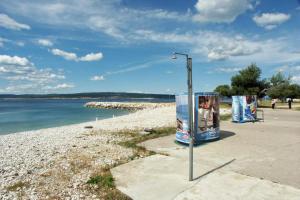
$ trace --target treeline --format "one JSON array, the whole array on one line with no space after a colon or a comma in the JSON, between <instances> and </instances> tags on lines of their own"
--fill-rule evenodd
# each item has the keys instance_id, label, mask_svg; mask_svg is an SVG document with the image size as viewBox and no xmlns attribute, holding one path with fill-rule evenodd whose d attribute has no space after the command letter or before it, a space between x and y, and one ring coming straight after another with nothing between
<instances>
[{"instance_id":1,"label":"treeline","mask_svg":"<svg viewBox=\"0 0 300 200\"><path fill-rule=\"evenodd\" d=\"M300 98L300 85L292 82L290 77L285 77L283 73L279 72L275 74L270 78L261 79L261 69L254 64L252 64L246 68L242 70L231 78L231 85L220 85L215 88L215 91L219 93L222 96L226 97L230 97L236 95L256 95L260 98L267 96L271 98L277 98L283 100L287 98Z\"/></svg>"},{"instance_id":2,"label":"treeline","mask_svg":"<svg viewBox=\"0 0 300 200\"><path fill-rule=\"evenodd\" d=\"M107 98L111 99L124 98L153 98L170 99L174 99L175 97L174 95L162 94L154 94L138 93L134 93L106 92L97 92L95 93L84 93L64 94L23 94L19 95L11 94L0 94L0 98Z\"/></svg>"}]
</instances>

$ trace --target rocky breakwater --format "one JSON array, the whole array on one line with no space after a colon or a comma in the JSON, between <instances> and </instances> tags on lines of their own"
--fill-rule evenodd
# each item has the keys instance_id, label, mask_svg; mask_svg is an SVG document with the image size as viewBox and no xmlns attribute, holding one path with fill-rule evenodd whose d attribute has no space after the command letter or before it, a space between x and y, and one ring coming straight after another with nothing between
<instances>
[{"instance_id":1,"label":"rocky breakwater","mask_svg":"<svg viewBox=\"0 0 300 200\"><path fill-rule=\"evenodd\" d=\"M89 102L85 104L85 107L93 108L112 109L124 109L133 111L147 109L153 109L161 107L165 107L172 106L175 104L173 103L156 103L138 102Z\"/></svg>"}]
</instances>

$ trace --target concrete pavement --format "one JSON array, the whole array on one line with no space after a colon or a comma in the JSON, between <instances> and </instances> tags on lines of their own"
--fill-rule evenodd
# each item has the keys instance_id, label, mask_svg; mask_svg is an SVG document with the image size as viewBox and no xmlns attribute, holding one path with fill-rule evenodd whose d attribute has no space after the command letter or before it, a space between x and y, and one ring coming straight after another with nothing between
<instances>
[{"instance_id":1,"label":"concrete pavement","mask_svg":"<svg viewBox=\"0 0 300 200\"><path fill-rule=\"evenodd\" d=\"M220 140L204 144L194 148L194 158L195 180L192 182L187 181L188 177L188 147L174 143L174 135L147 141L141 144L147 148L155 151L169 154L169 156L157 155L131 162L112 169L113 176L115 177L118 189L135 199L300 199L300 112L288 110L275 110L265 109L265 122L238 124L227 122L222 122L221 127L222 131Z\"/></svg>"}]
</instances>

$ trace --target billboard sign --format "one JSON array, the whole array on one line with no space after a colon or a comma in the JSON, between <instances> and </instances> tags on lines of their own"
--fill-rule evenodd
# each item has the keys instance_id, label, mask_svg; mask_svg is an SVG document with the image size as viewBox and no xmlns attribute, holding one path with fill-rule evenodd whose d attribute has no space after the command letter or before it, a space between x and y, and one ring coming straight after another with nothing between
<instances>
[{"instance_id":1,"label":"billboard sign","mask_svg":"<svg viewBox=\"0 0 300 200\"><path fill-rule=\"evenodd\" d=\"M232 121L234 122L238 122L242 123L244 122L255 121L257 118L257 99L255 95L248 95L246 96L232 96Z\"/></svg>"},{"instance_id":2,"label":"billboard sign","mask_svg":"<svg viewBox=\"0 0 300 200\"><path fill-rule=\"evenodd\" d=\"M203 92L201 93L195 93L195 140L199 141L216 139L220 137L220 124L219 103L219 97L217 93L207 92Z\"/></svg>"},{"instance_id":3,"label":"billboard sign","mask_svg":"<svg viewBox=\"0 0 300 200\"><path fill-rule=\"evenodd\" d=\"M177 141L185 143L189 143L189 122L188 103L188 95L177 95L176 98L176 122L177 126L176 131L176 139Z\"/></svg>"}]
</instances>

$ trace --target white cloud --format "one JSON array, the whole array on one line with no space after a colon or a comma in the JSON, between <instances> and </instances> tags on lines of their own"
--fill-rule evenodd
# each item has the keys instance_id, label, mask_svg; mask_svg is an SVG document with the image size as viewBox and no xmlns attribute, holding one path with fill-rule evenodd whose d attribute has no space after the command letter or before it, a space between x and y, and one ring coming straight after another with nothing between
<instances>
[{"instance_id":1,"label":"white cloud","mask_svg":"<svg viewBox=\"0 0 300 200\"><path fill-rule=\"evenodd\" d=\"M30 28L30 26L25 24L19 23L5 14L0 14L0 26L8 29L17 30L23 30L21 29L29 30Z\"/></svg>"},{"instance_id":2,"label":"white cloud","mask_svg":"<svg viewBox=\"0 0 300 200\"><path fill-rule=\"evenodd\" d=\"M269 30L276 28L279 25L289 20L291 16L289 14L279 13L262 13L264 14L254 16L253 19L253 20L257 25L266 29Z\"/></svg>"},{"instance_id":3,"label":"white cloud","mask_svg":"<svg viewBox=\"0 0 300 200\"><path fill-rule=\"evenodd\" d=\"M119 40L126 42L131 42L127 40L127 36L131 34L140 26L144 27L151 27L156 19L155 23L165 20L186 21L190 21L192 16L190 10L182 14L182 13L160 9L146 9L144 10L121 6L120 0L101 1L87 0L70 0L67 2L57 0L49 1L45 1L33 0L24 2L23 0L2 0L3 8L10 13L17 13L21 16L24 16L40 23L57 26L64 28L89 29L100 32Z\"/></svg>"},{"instance_id":4,"label":"white cloud","mask_svg":"<svg viewBox=\"0 0 300 200\"><path fill-rule=\"evenodd\" d=\"M178 33L158 33L153 31L145 30L137 30L134 39L136 40L153 41L157 42L174 43L178 43L187 44L193 51L195 53L203 55L210 60L221 60L228 59L233 57L237 57L251 55L257 53L261 51L263 45L259 42L253 41L243 37L239 35L232 36L222 33L210 31L204 31L185 33L182 34Z\"/></svg>"},{"instance_id":5,"label":"white cloud","mask_svg":"<svg viewBox=\"0 0 300 200\"><path fill-rule=\"evenodd\" d=\"M84 56L80 57L78 57L75 53L71 52L67 52L59 49L52 49L51 51L53 55L54 55L60 56L67 60L78 61L94 61L101 60L103 58L103 54L101 52L97 53L90 53Z\"/></svg>"},{"instance_id":6,"label":"white cloud","mask_svg":"<svg viewBox=\"0 0 300 200\"><path fill-rule=\"evenodd\" d=\"M27 58L15 56L4 55L0 55L0 64L18 65L24 66L29 64L30 63Z\"/></svg>"},{"instance_id":7,"label":"white cloud","mask_svg":"<svg viewBox=\"0 0 300 200\"><path fill-rule=\"evenodd\" d=\"M207 60L229 60L231 65L245 65L253 62L267 64L277 64L289 62L296 62L300 61L300 52L294 50L298 48L294 39L292 40L288 37L280 37L272 39L265 39L258 36L256 37L247 36L239 34L218 32L214 31L199 31L195 32L191 31L182 33L178 32L157 32L149 30L137 30L132 39L137 41L150 42L177 44L177 48L190 49L192 54L196 54L197 58L202 61Z\"/></svg>"},{"instance_id":8,"label":"white cloud","mask_svg":"<svg viewBox=\"0 0 300 200\"><path fill-rule=\"evenodd\" d=\"M103 75L99 76L95 75L97 76L90 77L92 78L89 80L96 81L100 81L105 80L104 76Z\"/></svg>"},{"instance_id":9,"label":"white cloud","mask_svg":"<svg viewBox=\"0 0 300 200\"><path fill-rule=\"evenodd\" d=\"M223 60L228 59L229 56L225 54L221 51L217 52L219 51L214 51L214 50L210 52L209 52L207 56L209 58L207 59L214 60Z\"/></svg>"},{"instance_id":10,"label":"white cloud","mask_svg":"<svg viewBox=\"0 0 300 200\"><path fill-rule=\"evenodd\" d=\"M236 35L234 32L228 32L205 31L201 27L195 27L191 18L193 18L193 11L189 11L182 13L169 11L161 9L151 9L139 10L128 7L124 8L123 4L118 0L104 1L82 0L71 0L67 2L58 0L46 1L33 0L24 2L23 0L2 0L3 10L9 13L18 13L18 16L25 16L36 22L64 29L89 29L106 34L118 40L118 44L131 43L145 43L149 42L166 43L172 43L176 44L176 48L190 49L190 53L195 55L197 59L214 61L217 60L227 60L233 66L240 66L235 63L243 65L247 63L255 62L259 63L264 62L275 63L295 61L299 60L300 54L289 51L294 44L289 41L283 41L279 38L269 39L263 39L259 36L255 38L250 33L245 36ZM251 0L198 0L196 6L197 12L194 19L203 22L229 23L235 20L239 16L256 6L259 1ZM78 61L81 59L85 60L84 55L81 57L72 52L68 52L58 49L58 54L66 59ZM122 69L110 72L113 73L121 73L146 68L150 66L141 64L129 67L128 69ZM166 28L166 22L171 23L163 20L176 20L176 29L172 29L172 24ZM181 20L187 23L181 29ZM268 28L273 28L274 24L267 24ZM187 31L183 30L188 26L192 27ZM202 31L196 31L194 28L201 28Z\"/></svg>"},{"instance_id":11,"label":"white cloud","mask_svg":"<svg viewBox=\"0 0 300 200\"><path fill-rule=\"evenodd\" d=\"M300 75L296 76L292 76L291 79L292 81L300 84Z\"/></svg>"},{"instance_id":12,"label":"white cloud","mask_svg":"<svg viewBox=\"0 0 300 200\"><path fill-rule=\"evenodd\" d=\"M53 46L53 42L51 40L45 39L38 39L37 42L39 45L45 46L50 47L48 46Z\"/></svg>"},{"instance_id":13,"label":"white cloud","mask_svg":"<svg viewBox=\"0 0 300 200\"><path fill-rule=\"evenodd\" d=\"M18 56L0 55L0 79L2 79L8 83L6 87L2 92L27 93L45 93L51 90L63 89L70 88L72 84L60 83L60 81L67 79L61 70L56 71L50 68L39 69L31 62L27 58Z\"/></svg>"},{"instance_id":14,"label":"white cloud","mask_svg":"<svg viewBox=\"0 0 300 200\"><path fill-rule=\"evenodd\" d=\"M101 60L103 58L103 54L100 52L98 53L91 53L84 56L78 59L81 61L94 61Z\"/></svg>"},{"instance_id":15,"label":"white cloud","mask_svg":"<svg viewBox=\"0 0 300 200\"><path fill-rule=\"evenodd\" d=\"M290 65L282 65L284 66L277 67L275 70L279 72L287 72L291 73L300 72L300 65L294 65L296 66Z\"/></svg>"},{"instance_id":16,"label":"white cloud","mask_svg":"<svg viewBox=\"0 0 300 200\"><path fill-rule=\"evenodd\" d=\"M120 74L134 71L143 69L153 67L151 66L156 66L157 64L165 62L165 61L170 59L169 56L168 58L156 59L152 59L154 60L150 61L140 64L136 64L128 66L124 69L120 69L120 70L106 72L105 76L106 75L109 75Z\"/></svg>"},{"instance_id":17,"label":"white cloud","mask_svg":"<svg viewBox=\"0 0 300 200\"><path fill-rule=\"evenodd\" d=\"M59 26L66 28L73 27L85 29L89 28L96 31L101 32L110 36L123 39L122 38L121 30L124 25L123 21L131 19L128 17L124 17L124 15L128 16L127 12L126 14L122 13L121 5L119 7L120 2L117 0L106 1L80 0L71 0L67 2L57 0L49 1L44 1L34 0L25 2L21 0L12 1L8 0L3 0L2 3L4 8L11 13L18 13L18 15L22 15L44 24Z\"/></svg>"},{"instance_id":18,"label":"white cloud","mask_svg":"<svg viewBox=\"0 0 300 200\"><path fill-rule=\"evenodd\" d=\"M4 43L7 42L8 42L8 40L4 38L0 37L0 47L4 46Z\"/></svg>"},{"instance_id":19,"label":"white cloud","mask_svg":"<svg viewBox=\"0 0 300 200\"><path fill-rule=\"evenodd\" d=\"M21 41L17 41L15 44L21 47L25 46L25 43Z\"/></svg>"},{"instance_id":20,"label":"white cloud","mask_svg":"<svg viewBox=\"0 0 300 200\"><path fill-rule=\"evenodd\" d=\"M75 86L73 84L61 83L63 84L59 84L55 86L51 87L49 87L49 89L54 90L65 89L72 88Z\"/></svg>"},{"instance_id":21,"label":"white cloud","mask_svg":"<svg viewBox=\"0 0 300 200\"><path fill-rule=\"evenodd\" d=\"M37 85L33 84L22 84L20 85L12 85L8 86L3 90L0 92L8 92L17 93L21 93L25 91L31 91L37 88Z\"/></svg>"},{"instance_id":22,"label":"white cloud","mask_svg":"<svg viewBox=\"0 0 300 200\"><path fill-rule=\"evenodd\" d=\"M291 76L291 80L292 82L300 84L300 65L291 65L288 64L275 68L275 71L284 73L286 75Z\"/></svg>"},{"instance_id":23,"label":"white cloud","mask_svg":"<svg viewBox=\"0 0 300 200\"><path fill-rule=\"evenodd\" d=\"M118 21L117 21L113 18L107 18L102 16L96 15L97 16L93 16L88 19L87 22L88 27L92 29L93 30L100 31L106 34L115 38L122 39L124 39L124 37L120 29L121 26Z\"/></svg>"},{"instance_id":24,"label":"white cloud","mask_svg":"<svg viewBox=\"0 0 300 200\"><path fill-rule=\"evenodd\" d=\"M222 73L232 73L237 72L243 69L239 67L218 67L220 68L216 68L214 71Z\"/></svg>"},{"instance_id":25,"label":"white cloud","mask_svg":"<svg viewBox=\"0 0 300 200\"><path fill-rule=\"evenodd\" d=\"M19 41L11 40L4 38L0 37L0 47L3 47L4 45L4 43L8 43L16 45L21 47L25 46L25 43L23 41Z\"/></svg>"},{"instance_id":26,"label":"white cloud","mask_svg":"<svg viewBox=\"0 0 300 200\"><path fill-rule=\"evenodd\" d=\"M51 51L53 55L61 56L62 57L67 60L71 60L76 61L78 60L77 55L74 53L68 52L58 49L52 49Z\"/></svg>"},{"instance_id":27,"label":"white cloud","mask_svg":"<svg viewBox=\"0 0 300 200\"><path fill-rule=\"evenodd\" d=\"M175 32L176 33L167 33L157 32L150 30L138 29L140 30L136 30L132 36L129 38L135 40L151 41L167 43L193 43L195 39L195 32L194 34L188 33L179 34Z\"/></svg>"},{"instance_id":28,"label":"white cloud","mask_svg":"<svg viewBox=\"0 0 300 200\"><path fill-rule=\"evenodd\" d=\"M167 20L186 21L190 20L192 16L192 14L190 10L189 10L184 14L179 13L177 12L164 10L162 9L141 10L140 10L125 8L123 10L122 8L122 13L130 13L130 15L140 18L148 18L153 20L154 19Z\"/></svg>"},{"instance_id":29,"label":"white cloud","mask_svg":"<svg viewBox=\"0 0 300 200\"><path fill-rule=\"evenodd\" d=\"M13 85L7 86L4 90L0 91L0 92L4 93L2 92L8 93L6 92L19 93L29 92L32 93L43 93L52 92L60 90L69 89L75 87L73 86L75 85L71 84L64 83L52 86L46 85L44 85L41 89L40 85L36 84L32 84L28 83L30 84Z\"/></svg>"},{"instance_id":30,"label":"white cloud","mask_svg":"<svg viewBox=\"0 0 300 200\"><path fill-rule=\"evenodd\" d=\"M196 3L195 7L198 12L199 13L194 16L194 21L201 22L205 22L226 23L230 23L234 21L237 17L238 16L243 13L248 9L254 8L253 7L249 2L248 0L198 0L198 2Z\"/></svg>"}]
</instances>

